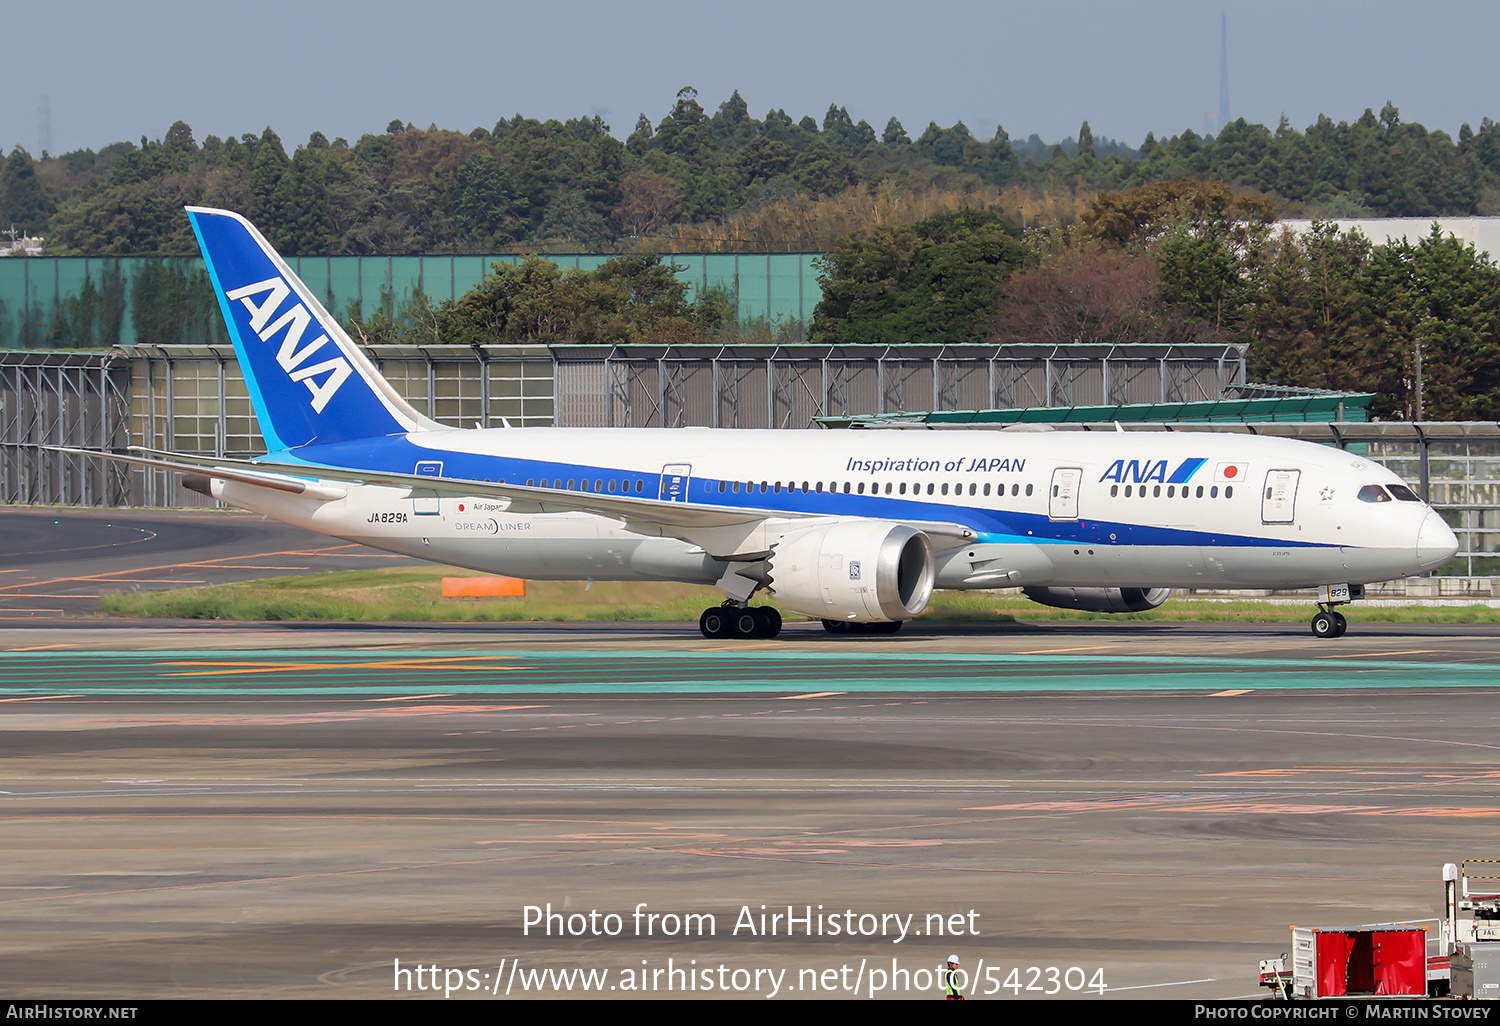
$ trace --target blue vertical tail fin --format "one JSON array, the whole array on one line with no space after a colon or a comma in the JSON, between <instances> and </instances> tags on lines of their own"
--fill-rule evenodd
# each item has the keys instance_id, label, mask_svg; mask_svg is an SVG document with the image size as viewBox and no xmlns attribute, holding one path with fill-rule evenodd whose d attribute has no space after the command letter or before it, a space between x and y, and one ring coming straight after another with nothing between
<instances>
[{"instance_id":1,"label":"blue vertical tail fin","mask_svg":"<svg viewBox=\"0 0 1500 1026\"><path fill-rule=\"evenodd\" d=\"M395 434L441 427L412 409L378 373L344 331L250 222L234 212L189 206L188 213L254 405L260 428L270 451Z\"/></svg>"}]
</instances>

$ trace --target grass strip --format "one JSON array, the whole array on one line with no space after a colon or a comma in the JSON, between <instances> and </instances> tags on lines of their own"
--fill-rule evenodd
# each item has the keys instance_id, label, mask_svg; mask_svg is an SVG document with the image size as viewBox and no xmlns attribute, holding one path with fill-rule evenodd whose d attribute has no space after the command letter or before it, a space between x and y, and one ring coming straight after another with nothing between
<instances>
[{"instance_id":1,"label":"grass strip","mask_svg":"<svg viewBox=\"0 0 1500 1026\"><path fill-rule=\"evenodd\" d=\"M444 567L413 567L268 578L256 581L159 591L134 591L103 596L102 612L119 617L294 621L418 622L591 621L696 621L702 610L723 600L717 588L665 582L528 582L525 598L442 598L441 578L473 574ZM1306 622L1313 613L1309 604L1271 599L1247 599L1227 602L1175 597L1157 609L1140 613L1104 614L1055 609L1033 603L1014 591L974 592L937 591L921 619L1007 622L1115 620L1221 622ZM1361 604L1354 607L1361 622L1500 623L1500 609L1479 605L1451 606L1384 606ZM807 619L782 609L787 620Z\"/></svg>"}]
</instances>

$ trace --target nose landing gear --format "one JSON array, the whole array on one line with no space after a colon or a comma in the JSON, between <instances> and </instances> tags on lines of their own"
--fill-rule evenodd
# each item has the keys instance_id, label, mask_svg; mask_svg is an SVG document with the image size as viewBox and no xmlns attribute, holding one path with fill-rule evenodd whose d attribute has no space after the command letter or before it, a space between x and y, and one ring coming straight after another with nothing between
<instances>
[{"instance_id":1,"label":"nose landing gear","mask_svg":"<svg viewBox=\"0 0 1500 1026\"><path fill-rule=\"evenodd\" d=\"M1311 624L1312 633L1318 638L1334 638L1341 637L1347 629L1347 620L1343 615L1335 611L1322 608L1320 603L1320 612L1313 617Z\"/></svg>"},{"instance_id":2,"label":"nose landing gear","mask_svg":"<svg viewBox=\"0 0 1500 1026\"><path fill-rule=\"evenodd\" d=\"M1343 636L1348 626L1346 618L1335 610L1335 606L1349 603L1363 597L1364 591L1363 585L1333 584L1321 586L1318 590L1318 604L1319 612L1312 618L1311 631L1317 638L1337 638Z\"/></svg>"}]
</instances>

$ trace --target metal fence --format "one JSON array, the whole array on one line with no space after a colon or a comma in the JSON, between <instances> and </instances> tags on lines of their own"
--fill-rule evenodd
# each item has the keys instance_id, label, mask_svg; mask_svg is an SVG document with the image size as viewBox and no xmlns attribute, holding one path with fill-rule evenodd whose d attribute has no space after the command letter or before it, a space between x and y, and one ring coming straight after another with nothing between
<instances>
[{"instance_id":1,"label":"metal fence","mask_svg":"<svg viewBox=\"0 0 1500 1026\"><path fill-rule=\"evenodd\" d=\"M94 459L42 450L39 446L56 445L111 448L127 444L131 388L129 358L121 354L7 353L0 361L0 502L11 504L109 506L130 504L129 475L125 468Z\"/></svg>"},{"instance_id":2,"label":"metal fence","mask_svg":"<svg viewBox=\"0 0 1500 1026\"><path fill-rule=\"evenodd\" d=\"M1248 391L1240 351L1221 347L1064 348L1044 351L1015 347L568 347L389 347L366 350L388 381L419 411L450 426L805 427L821 418L939 410L1152 402L1197 402ZM203 455L242 457L265 451L238 364L228 346L139 346L102 353L0 351L0 503L99 506L199 506L212 501L179 488L167 473L137 470L46 450L49 445L120 448L131 444ZM1442 574L1470 579L1500 575L1500 424L1339 423L1171 424L1182 430L1247 430L1339 444L1382 462L1429 499L1458 534L1462 551Z\"/></svg>"},{"instance_id":3,"label":"metal fence","mask_svg":"<svg viewBox=\"0 0 1500 1026\"><path fill-rule=\"evenodd\" d=\"M551 349L557 364L557 423L562 426L647 427L802 428L821 418L928 411L1212 401L1246 384L1243 352L1229 346L909 346L831 347L801 345L704 347L560 346Z\"/></svg>"}]
</instances>

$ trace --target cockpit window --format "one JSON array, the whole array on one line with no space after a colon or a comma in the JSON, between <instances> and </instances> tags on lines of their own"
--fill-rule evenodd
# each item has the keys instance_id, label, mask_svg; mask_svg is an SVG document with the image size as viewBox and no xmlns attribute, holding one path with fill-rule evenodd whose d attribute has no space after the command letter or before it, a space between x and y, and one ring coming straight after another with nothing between
<instances>
[{"instance_id":1,"label":"cockpit window","mask_svg":"<svg viewBox=\"0 0 1500 1026\"><path fill-rule=\"evenodd\" d=\"M1397 499L1402 501L1415 502L1421 501L1419 497L1406 486L1399 484L1394 484L1387 486L1392 495Z\"/></svg>"},{"instance_id":2,"label":"cockpit window","mask_svg":"<svg viewBox=\"0 0 1500 1026\"><path fill-rule=\"evenodd\" d=\"M1391 501L1391 496L1379 485L1370 484L1362 487L1357 494L1359 501L1374 503Z\"/></svg>"}]
</instances>

